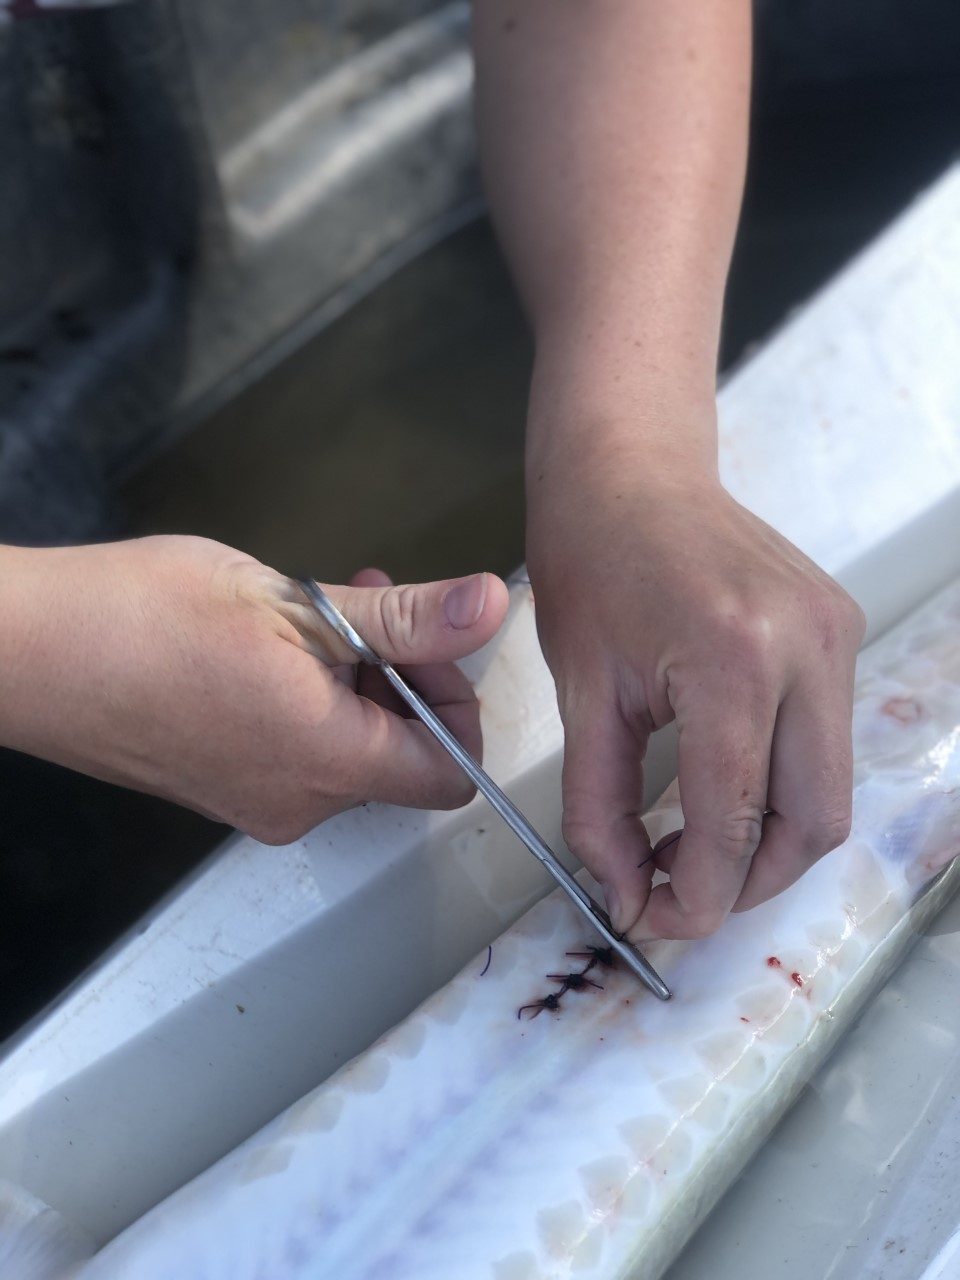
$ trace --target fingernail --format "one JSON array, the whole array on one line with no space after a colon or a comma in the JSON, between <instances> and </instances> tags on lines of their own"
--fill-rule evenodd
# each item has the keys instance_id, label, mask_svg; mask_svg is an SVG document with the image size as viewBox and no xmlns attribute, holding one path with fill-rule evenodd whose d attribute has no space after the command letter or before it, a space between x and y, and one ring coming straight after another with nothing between
<instances>
[{"instance_id":1,"label":"fingernail","mask_svg":"<svg viewBox=\"0 0 960 1280\"><path fill-rule=\"evenodd\" d=\"M455 629L466 629L477 622L483 610L487 588L486 573L481 573L462 581L447 592L443 600L443 610L448 623Z\"/></svg>"}]
</instances>

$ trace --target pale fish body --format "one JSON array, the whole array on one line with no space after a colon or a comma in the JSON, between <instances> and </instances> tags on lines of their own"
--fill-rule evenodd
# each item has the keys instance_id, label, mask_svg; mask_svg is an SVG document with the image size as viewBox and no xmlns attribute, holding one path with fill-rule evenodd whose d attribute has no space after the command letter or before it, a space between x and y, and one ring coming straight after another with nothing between
<instances>
[{"instance_id":1,"label":"pale fish body","mask_svg":"<svg viewBox=\"0 0 960 1280\"><path fill-rule=\"evenodd\" d=\"M955 584L861 656L855 717L855 818L851 838L778 899L728 922L719 934L700 942L651 945L649 956L676 993L668 1005L652 999L628 973L595 965L588 973L604 990L567 991L558 1011L517 1019L520 1007L557 989L545 976L584 968L566 954L592 942L578 916L559 893L545 899L494 944L486 973L486 953L378 1043L71 1273L85 1280L270 1280L328 1277L346 1280L542 1280L552 1276L602 1280L658 1277L799 1090L868 994L889 970L918 927L958 884L959 863L934 878L960 849L960 584ZM675 797L668 795L649 817L654 836L682 823Z\"/></svg>"}]
</instances>

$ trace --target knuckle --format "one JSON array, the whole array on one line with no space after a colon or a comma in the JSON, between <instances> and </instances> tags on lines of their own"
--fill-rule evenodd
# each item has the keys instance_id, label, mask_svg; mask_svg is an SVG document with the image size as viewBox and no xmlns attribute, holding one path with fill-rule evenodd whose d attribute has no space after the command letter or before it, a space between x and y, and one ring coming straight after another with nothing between
<instances>
[{"instance_id":1,"label":"knuckle","mask_svg":"<svg viewBox=\"0 0 960 1280\"><path fill-rule=\"evenodd\" d=\"M819 638L822 650L826 653L849 647L856 650L862 640L866 627L866 619L863 610L844 590L834 583L830 583L827 589L811 593L805 603L807 615L814 632Z\"/></svg>"},{"instance_id":2,"label":"knuckle","mask_svg":"<svg viewBox=\"0 0 960 1280\"><path fill-rule=\"evenodd\" d=\"M760 842L762 831L762 811L760 806L749 806L732 812L723 818L712 833L712 840L718 854L725 859L732 862L738 862L751 857Z\"/></svg>"},{"instance_id":3,"label":"knuckle","mask_svg":"<svg viewBox=\"0 0 960 1280\"><path fill-rule=\"evenodd\" d=\"M413 584L387 589L380 598L381 621L385 633L396 648L405 649L412 647L418 634L421 609L421 594Z\"/></svg>"},{"instance_id":4,"label":"knuckle","mask_svg":"<svg viewBox=\"0 0 960 1280\"><path fill-rule=\"evenodd\" d=\"M840 623L844 630L851 632L861 639L866 629L866 615L862 607L842 588L837 587L838 600L837 609L837 615Z\"/></svg>"},{"instance_id":5,"label":"knuckle","mask_svg":"<svg viewBox=\"0 0 960 1280\"><path fill-rule=\"evenodd\" d=\"M851 831L852 819L849 811L823 814L806 830L803 843L805 851L810 858L816 860L835 849L845 842Z\"/></svg>"},{"instance_id":6,"label":"knuckle","mask_svg":"<svg viewBox=\"0 0 960 1280\"><path fill-rule=\"evenodd\" d=\"M722 652L730 658L748 666L754 674L762 676L775 665L778 655L778 623L772 615L761 612L745 612L724 610L714 619L714 636L718 641Z\"/></svg>"}]
</instances>

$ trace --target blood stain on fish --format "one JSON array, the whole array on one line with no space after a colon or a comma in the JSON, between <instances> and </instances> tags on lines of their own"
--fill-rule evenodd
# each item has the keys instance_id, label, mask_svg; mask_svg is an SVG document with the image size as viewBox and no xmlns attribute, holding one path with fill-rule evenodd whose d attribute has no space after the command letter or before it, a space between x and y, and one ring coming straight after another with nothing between
<instances>
[{"instance_id":1,"label":"blood stain on fish","mask_svg":"<svg viewBox=\"0 0 960 1280\"><path fill-rule=\"evenodd\" d=\"M880 709L882 714L892 718L904 724L915 723L920 720L923 714L923 709L914 697L889 697L882 705Z\"/></svg>"},{"instance_id":2,"label":"blood stain on fish","mask_svg":"<svg viewBox=\"0 0 960 1280\"><path fill-rule=\"evenodd\" d=\"M782 969L783 965L779 957L775 956L769 956L766 962L769 968L778 969ZM799 972L795 971L790 974L792 981L799 987L804 986L804 981Z\"/></svg>"},{"instance_id":3,"label":"blood stain on fish","mask_svg":"<svg viewBox=\"0 0 960 1280\"><path fill-rule=\"evenodd\" d=\"M743 992L737 1003L742 1012L741 1017L747 1019L751 1026L756 1028L755 1034L765 1034L770 1025L781 1015L784 1004L783 991L771 989L769 983Z\"/></svg>"}]
</instances>

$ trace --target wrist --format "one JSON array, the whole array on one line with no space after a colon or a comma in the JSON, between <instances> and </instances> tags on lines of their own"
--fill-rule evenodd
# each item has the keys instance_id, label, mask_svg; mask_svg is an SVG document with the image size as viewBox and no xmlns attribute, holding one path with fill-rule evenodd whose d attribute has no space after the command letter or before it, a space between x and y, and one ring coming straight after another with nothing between
<instances>
[{"instance_id":1,"label":"wrist","mask_svg":"<svg viewBox=\"0 0 960 1280\"><path fill-rule=\"evenodd\" d=\"M526 460L528 497L533 498L536 489L566 477L580 485L697 485L718 483L718 455L716 407L714 392L631 373L629 382L600 374L596 369L567 368L557 376L549 376L539 367L533 380L528 418Z\"/></svg>"},{"instance_id":2,"label":"wrist","mask_svg":"<svg viewBox=\"0 0 960 1280\"><path fill-rule=\"evenodd\" d=\"M47 594L44 589L43 557L53 554L49 551L3 545L0 549L0 745L18 747L29 734L31 710L37 699L37 681L41 676L38 659L41 648L42 620Z\"/></svg>"},{"instance_id":3,"label":"wrist","mask_svg":"<svg viewBox=\"0 0 960 1280\"><path fill-rule=\"evenodd\" d=\"M632 323L585 319L577 325L559 323L537 336L537 351L530 395L527 454L529 470L535 471L561 455L576 457L578 465L599 460L597 452L715 474L717 462L716 393L716 345L697 336L683 335L665 342L664 335Z\"/></svg>"}]
</instances>

